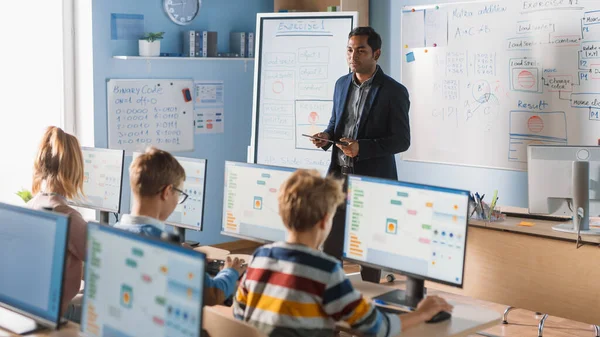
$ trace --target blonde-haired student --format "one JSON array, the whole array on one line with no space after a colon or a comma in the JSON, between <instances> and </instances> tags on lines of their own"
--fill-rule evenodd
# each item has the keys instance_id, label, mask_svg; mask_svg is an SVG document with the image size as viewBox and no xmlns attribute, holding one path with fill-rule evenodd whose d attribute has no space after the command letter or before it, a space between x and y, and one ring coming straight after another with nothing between
<instances>
[{"instance_id":1,"label":"blonde-haired student","mask_svg":"<svg viewBox=\"0 0 600 337\"><path fill-rule=\"evenodd\" d=\"M182 190L186 176L183 168L177 160L168 152L151 147L142 154L135 158L130 166L129 170L133 201L131 214L124 215L114 227L140 234L160 238L164 235L164 223L179 203L184 203L188 195ZM228 258L225 262L225 266L213 279L206 273L204 279L204 304L209 305L221 304L234 293L239 277L246 270L242 260Z\"/></svg>"},{"instance_id":2,"label":"blonde-haired student","mask_svg":"<svg viewBox=\"0 0 600 337\"><path fill-rule=\"evenodd\" d=\"M86 222L78 211L68 206L67 200L76 198L82 194L84 175L83 155L78 141L76 137L67 133L55 126L47 127L40 143L34 162L32 188L33 199L28 202L27 206L34 209L48 209L70 216L70 227L68 239L68 250L66 259L65 276L61 313L66 317L75 321L79 321L80 311L74 306L69 302L78 294L82 277L82 268L86 252Z\"/></svg>"},{"instance_id":3,"label":"blonde-haired student","mask_svg":"<svg viewBox=\"0 0 600 337\"><path fill-rule=\"evenodd\" d=\"M234 317L252 324L270 336L333 336L336 321L345 321L354 329L368 335L381 336L397 336L404 330L428 320L441 311L451 311L452 307L444 300L436 296L430 296L423 300L414 312L401 315L382 313L353 288L338 260L318 250L329 234L336 208L345 200L341 181L330 177L324 178L315 170L297 170L281 187L279 197L279 212L288 232L287 242L279 242L261 247L255 253L234 299Z\"/></svg>"}]
</instances>

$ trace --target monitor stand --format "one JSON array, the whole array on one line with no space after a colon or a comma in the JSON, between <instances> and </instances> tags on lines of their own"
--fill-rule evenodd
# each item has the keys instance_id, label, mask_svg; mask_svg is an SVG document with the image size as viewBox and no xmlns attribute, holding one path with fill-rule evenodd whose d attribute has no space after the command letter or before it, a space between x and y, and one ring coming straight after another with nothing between
<instances>
[{"instance_id":1,"label":"monitor stand","mask_svg":"<svg viewBox=\"0 0 600 337\"><path fill-rule=\"evenodd\" d=\"M110 213L105 211L100 211L99 214L99 222L102 224L106 224L107 226L110 222Z\"/></svg>"},{"instance_id":2,"label":"monitor stand","mask_svg":"<svg viewBox=\"0 0 600 337\"><path fill-rule=\"evenodd\" d=\"M199 245L199 242L194 241L190 240L186 240L186 229L181 227L173 226L173 231L175 235L179 238L179 242L182 243L186 243L193 247Z\"/></svg>"},{"instance_id":3,"label":"monitor stand","mask_svg":"<svg viewBox=\"0 0 600 337\"><path fill-rule=\"evenodd\" d=\"M385 304L400 306L408 308L412 310L416 309L419 302L425 297L426 289L424 286L424 280L411 277L407 277L406 282L406 290L397 289L373 298L374 301L381 301Z\"/></svg>"},{"instance_id":4,"label":"monitor stand","mask_svg":"<svg viewBox=\"0 0 600 337\"><path fill-rule=\"evenodd\" d=\"M0 308L0 326L1 328L12 332L18 335L23 335L28 334L37 330L44 328L44 327L40 325L34 320L12 311L4 308Z\"/></svg>"},{"instance_id":5,"label":"monitor stand","mask_svg":"<svg viewBox=\"0 0 600 337\"><path fill-rule=\"evenodd\" d=\"M596 228L590 228L589 219L589 162L585 161L574 161L572 164L572 206L569 202L569 206L572 211L572 223L561 224L553 226L553 230L562 232L586 235L600 235L600 229Z\"/></svg>"}]
</instances>

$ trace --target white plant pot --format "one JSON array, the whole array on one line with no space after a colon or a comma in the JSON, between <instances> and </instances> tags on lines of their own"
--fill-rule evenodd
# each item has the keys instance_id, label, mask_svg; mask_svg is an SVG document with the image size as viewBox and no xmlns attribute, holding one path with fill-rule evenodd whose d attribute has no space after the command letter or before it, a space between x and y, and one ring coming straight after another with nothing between
<instances>
[{"instance_id":1,"label":"white plant pot","mask_svg":"<svg viewBox=\"0 0 600 337\"><path fill-rule=\"evenodd\" d=\"M151 57L155 57L160 56L160 40L156 40L152 42L149 42L145 40L139 40L139 56Z\"/></svg>"}]
</instances>

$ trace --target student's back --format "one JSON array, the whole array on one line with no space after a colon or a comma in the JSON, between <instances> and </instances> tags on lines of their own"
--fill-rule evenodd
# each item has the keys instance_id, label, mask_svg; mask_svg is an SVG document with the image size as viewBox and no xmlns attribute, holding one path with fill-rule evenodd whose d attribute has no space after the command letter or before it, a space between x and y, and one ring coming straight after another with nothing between
<instances>
[{"instance_id":1,"label":"student's back","mask_svg":"<svg viewBox=\"0 0 600 337\"><path fill-rule=\"evenodd\" d=\"M56 127L49 127L43 135L34 163L32 191L35 197L26 204L29 208L41 210L46 209L65 214L70 216L70 224L65 272L64 288L63 292L61 313L65 315L71 301L79 291L83 272L82 268L86 252L86 223L79 212L67 205L67 198L75 198L82 193L84 175L83 170L83 156L77 139L73 136ZM78 315L70 315L66 317L78 321Z\"/></svg>"},{"instance_id":2,"label":"student's back","mask_svg":"<svg viewBox=\"0 0 600 337\"><path fill-rule=\"evenodd\" d=\"M120 221L114 225L114 227L134 233L153 237L158 238L162 238L165 233L163 230L164 225L159 221L151 217L145 216L138 216L130 214L126 214L122 216Z\"/></svg>"},{"instance_id":3,"label":"student's back","mask_svg":"<svg viewBox=\"0 0 600 337\"><path fill-rule=\"evenodd\" d=\"M332 336L336 321L345 319L352 325L359 324L362 329L376 333L380 328L382 318L352 287L337 259L322 252L303 245L280 242L258 248L254 255L236 297L234 312L236 318L247 321L271 336L309 336L313 337Z\"/></svg>"}]
</instances>

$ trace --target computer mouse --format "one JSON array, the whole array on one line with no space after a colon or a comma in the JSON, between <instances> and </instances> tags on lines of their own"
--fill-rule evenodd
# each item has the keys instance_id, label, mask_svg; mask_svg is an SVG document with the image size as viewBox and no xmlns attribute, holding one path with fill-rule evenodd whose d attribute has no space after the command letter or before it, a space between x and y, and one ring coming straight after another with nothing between
<instances>
[{"instance_id":1,"label":"computer mouse","mask_svg":"<svg viewBox=\"0 0 600 337\"><path fill-rule=\"evenodd\" d=\"M447 320L451 318L451 314L445 311L440 311L429 320L425 322L428 323L438 323Z\"/></svg>"}]
</instances>

